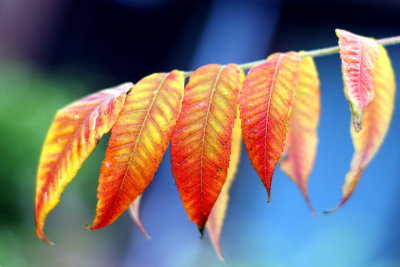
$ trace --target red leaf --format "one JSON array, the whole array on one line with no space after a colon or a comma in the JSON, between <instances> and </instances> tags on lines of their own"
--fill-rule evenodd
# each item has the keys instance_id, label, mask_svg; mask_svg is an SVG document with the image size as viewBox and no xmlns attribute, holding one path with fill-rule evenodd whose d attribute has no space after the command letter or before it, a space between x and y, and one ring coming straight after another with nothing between
<instances>
[{"instance_id":1,"label":"red leaf","mask_svg":"<svg viewBox=\"0 0 400 267\"><path fill-rule=\"evenodd\" d=\"M270 200L270 193L272 178L277 162L281 158L285 143L295 91L298 81L299 64L300 58L296 52L289 52L285 54L277 53L269 56L266 61L250 69L244 84L240 99L240 111L242 123L242 133L244 142L251 161L267 190L268 194L268 200Z\"/></svg>"},{"instance_id":2,"label":"red leaf","mask_svg":"<svg viewBox=\"0 0 400 267\"><path fill-rule=\"evenodd\" d=\"M360 131L362 127L362 118L366 107L374 99L374 83L373 74L374 68L377 58L377 53L378 49L375 41L337 28L336 33L339 38L340 55L342 62L342 69L345 87L345 94L350 103L353 119L353 126L356 131Z\"/></svg>"},{"instance_id":3,"label":"red leaf","mask_svg":"<svg viewBox=\"0 0 400 267\"><path fill-rule=\"evenodd\" d=\"M199 68L192 74L189 82L185 89L182 111L172 137L171 150L172 171L186 211L191 221L195 222L202 234L208 217L226 179L231 149L232 131L237 108L238 92L244 78L244 73L234 64L223 66L213 64Z\"/></svg>"},{"instance_id":4,"label":"red leaf","mask_svg":"<svg viewBox=\"0 0 400 267\"><path fill-rule=\"evenodd\" d=\"M168 145L173 128L180 113L184 86L184 78L181 72L174 71L170 73L160 73L151 75L144 78L136 84L127 97L125 105L112 131L106 155L102 165L99 180L97 209L95 218L91 229L97 229L108 225L115 221L144 190L151 182Z\"/></svg>"}]
</instances>

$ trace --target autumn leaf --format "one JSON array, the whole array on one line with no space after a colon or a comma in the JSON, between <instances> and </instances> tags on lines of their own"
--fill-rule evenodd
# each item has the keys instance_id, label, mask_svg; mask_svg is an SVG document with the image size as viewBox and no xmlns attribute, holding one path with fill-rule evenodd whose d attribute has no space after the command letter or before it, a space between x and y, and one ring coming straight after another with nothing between
<instances>
[{"instance_id":1,"label":"autumn leaf","mask_svg":"<svg viewBox=\"0 0 400 267\"><path fill-rule=\"evenodd\" d=\"M100 91L75 102L58 111L47 135L41 154L38 170L36 186L35 207L36 233L38 237L49 243L51 243L44 234L43 229L46 218L49 212L59 203L61 195L65 188L72 180L86 159L91 153L102 136L109 131L114 124L124 104L127 91L133 86L131 83L126 83L117 87Z\"/></svg>"},{"instance_id":2,"label":"autumn leaf","mask_svg":"<svg viewBox=\"0 0 400 267\"><path fill-rule=\"evenodd\" d=\"M301 60L299 67L300 68L299 75L298 85L296 89L296 94L293 106L286 143L286 157L281 161L280 166L283 172L287 174L300 189L305 198L310 210L315 213L310 202L307 190L307 185L309 176L314 164L318 142L317 129L319 121L320 107L320 90L317 70L314 62L311 57L306 57Z\"/></svg>"},{"instance_id":3,"label":"autumn leaf","mask_svg":"<svg viewBox=\"0 0 400 267\"><path fill-rule=\"evenodd\" d=\"M238 93L245 75L236 65L232 64L225 66L210 64L197 69L192 75L186 88L182 107L182 111L171 139L171 158L173 174L185 209L191 221L196 223L202 235L208 217L226 179L231 149L232 130L236 116Z\"/></svg>"},{"instance_id":4,"label":"autumn leaf","mask_svg":"<svg viewBox=\"0 0 400 267\"><path fill-rule=\"evenodd\" d=\"M367 107L365 113L362 130L358 132L351 128L351 133L353 141L353 145L355 150L352 160L350 170L347 174L342 189L343 197L339 205L331 211L335 211L339 208L346 202L353 192L358 182L363 171L373 158L383 142L389 127L393 112L395 95L395 80L391 62L385 49L382 45L378 45L378 56L374 72L374 78L375 98Z\"/></svg>"},{"instance_id":5,"label":"autumn leaf","mask_svg":"<svg viewBox=\"0 0 400 267\"><path fill-rule=\"evenodd\" d=\"M220 260L224 261L224 259L220 245L220 239L224 221L228 205L229 197L229 192L232 184L235 178L240 159L241 147L241 122L239 117L237 117L234 124L232 139L232 145L228 171L226 181L223 186L219 196L212 209L206 225L211 241L216 252Z\"/></svg>"},{"instance_id":6,"label":"autumn leaf","mask_svg":"<svg viewBox=\"0 0 400 267\"><path fill-rule=\"evenodd\" d=\"M356 131L360 131L362 127L362 122L363 114L367 106L374 99L374 67L377 59L378 51L377 45L375 41L371 39L354 34L344 30L337 29L336 33L339 39L340 55L342 63L342 70L345 88L345 94L350 103L353 119L353 126Z\"/></svg>"},{"instance_id":7,"label":"autumn leaf","mask_svg":"<svg viewBox=\"0 0 400 267\"><path fill-rule=\"evenodd\" d=\"M112 130L105 158L102 164L99 180L97 209L95 218L91 229L97 229L108 225L115 221L144 190L152 180L168 145L173 128L180 113L184 86L184 78L182 73L177 70L170 73L159 73L148 76L139 81L127 96L125 105L119 117Z\"/></svg>"},{"instance_id":8,"label":"autumn leaf","mask_svg":"<svg viewBox=\"0 0 400 267\"><path fill-rule=\"evenodd\" d=\"M151 239L151 238L148 234L144 228L142 224L139 216L139 212L141 201L142 195L139 195L130 206L129 208L129 212L132 219L140 231L147 239Z\"/></svg>"},{"instance_id":9,"label":"autumn leaf","mask_svg":"<svg viewBox=\"0 0 400 267\"><path fill-rule=\"evenodd\" d=\"M287 53L276 53L268 57L266 61L250 69L244 84L240 99L240 111L242 123L242 133L244 142L252 164L256 170L267 190L268 196L268 200L270 200L270 194L272 178L277 162L281 158L285 143L292 106L298 81L300 56L294 52Z\"/></svg>"}]
</instances>

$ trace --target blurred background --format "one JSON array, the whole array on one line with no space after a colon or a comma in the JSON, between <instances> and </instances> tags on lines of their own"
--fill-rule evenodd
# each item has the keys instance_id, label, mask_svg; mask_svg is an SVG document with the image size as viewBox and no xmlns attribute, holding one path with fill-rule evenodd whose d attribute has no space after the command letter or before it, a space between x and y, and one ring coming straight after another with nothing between
<instances>
[{"instance_id":1,"label":"blurred background","mask_svg":"<svg viewBox=\"0 0 400 267\"><path fill-rule=\"evenodd\" d=\"M128 81L134 82L151 73L176 69L189 70L208 63L241 63L263 58L275 51L309 50L338 44L333 30L340 27L359 34L380 38L400 34L400 2L396 0L350 0L330 1L308 0L208 0L196 1L174 0L0 0L0 266L239 266L400 266L400 138L400 111L396 109L391 127L383 146L363 175L358 187L347 205L334 214L311 216L299 191L291 181L277 169L274 178L271 203L266 205L266 192L250 163L247 155L243 152L237 178L232 187L231 198L221 242L226 262L219 262L207 237L201 241L195 225L189 221L184 211L170 171L170 158L167 152L153 181L144 194L141 210L142 223L152 237L151 241L145 239L126 214L110 227L96 231L88 231L81 225L93 221L96 203L97 178L107 142L105 137L64 194L61 203L48 217L45 229L48 237L57 244L52 247L37 239L34 233L33 199L37 164L44 137L56 110L70 102L94 91ZM340 200L342 183L349 166L353 150L349 134L350 114L348 105L343 95L339 55L316 58L322 86L322 109L318 155L309 185L310 197L318 212L334 207ZM400 81L400 46L388 47L397 76Z\"/></svg>"}]
</instances>

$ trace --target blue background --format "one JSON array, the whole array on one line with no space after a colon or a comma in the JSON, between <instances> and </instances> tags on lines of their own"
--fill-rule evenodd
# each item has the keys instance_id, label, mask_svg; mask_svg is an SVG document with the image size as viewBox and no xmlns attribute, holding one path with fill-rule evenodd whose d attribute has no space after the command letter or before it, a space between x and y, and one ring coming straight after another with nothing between
<instances>
[{"instance_id":1,"label":"blue background","mask_svg":"<svg viewBox=\"0 0 400 267\"><path fill-rule=\"evenodd\" d=\"M62 6L51 5L60 15L52 20L54 29L47 31L38 42L32 37L32 46L21 45L23 39L9 38L7 27L17 27L11 23L0 26L1 77L0 82L0 130L3 141L0 145L3 165L0 169L0 187L4 197L0 212L0 265L15 266L162 266L400 266L399 152L400 114L395 110L393 121L384 144L364 173L354 194L343 208L333 214L312 216L296 186L277 168L274 176L271 203L267 204L266 192L250 163L247 154L243 151L236 180L233 185L221 243L226 262L219 263L207 236L201 241L195 225L188 220L181 203L171 172L169 151L165 155L154 180L144 194L141 209L142 222L153 240L145 240L126 213L113 225L99 231L88 231L79 226L83 223L90 223L94 215L98 172L107 140L103 140L64 195L61 204L49 217L46 227L47 234L57 245L51 248L35 238L32 214L35 170L45 132L56 109L92 91L128 80L135 81L152 72L173 69L192 69L208 63L242 63L263 58L275 51L308 50L335 45L337 40L333 29L342 28L364 35L380 38L399 34L399 4L394 1L303 1L219 0L199 2L169 1L113 0L93 2L64 0ZM341 200L341 185L348 170L353 150L349 133L350 119L349 107L344 97L339 54L315 58L320 75L322 110L319 131L318 155L309 183L309 190L312 203L318 212L332 208ZM387 47L399 81L400 72L400 47ZM44 30L32 27L38 34Z\"/></svg>"}]
</instances>

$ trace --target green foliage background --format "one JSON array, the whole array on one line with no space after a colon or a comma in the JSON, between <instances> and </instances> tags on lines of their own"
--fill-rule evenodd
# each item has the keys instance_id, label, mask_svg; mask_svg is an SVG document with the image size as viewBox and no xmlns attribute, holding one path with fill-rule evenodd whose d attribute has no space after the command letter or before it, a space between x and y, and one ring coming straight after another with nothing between
<instances>
[{"instance_id":1,"label":"green foliage background","mask_svg":"<svg viewBox=\"0 0 400 267\"><path fill-rule=\"evenodd\" d=\"M58 208L50 215L45 229L51 239L56 242L57 249L53 249L36 238L34 227L34 214L33 210L36 170L43 141L56 110L69 103L89 93L88 88L91 81L81 82L67 74L47 76L26 65L2 63L0 69L0 187L0 266L69 266L76 265L85 266L85 262L93 265L93 260L97 258L98 266L106 266L111 264L119 253L110 251L117 251L119 242L104 242L108 240L118 238L111 230L99 231L95 234L79 226L85 223L90 223L95 209L96 193L95 186L107 139L103 140L67 190ZM95 248L88 245L94 242L99 246Z\"/></svg>"}]
</instances>

